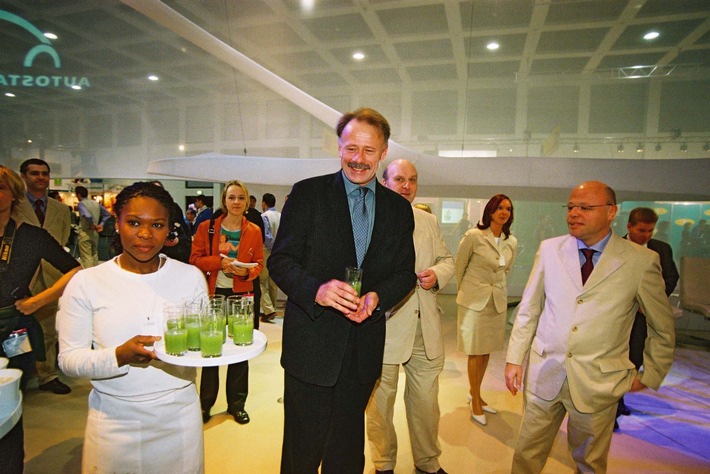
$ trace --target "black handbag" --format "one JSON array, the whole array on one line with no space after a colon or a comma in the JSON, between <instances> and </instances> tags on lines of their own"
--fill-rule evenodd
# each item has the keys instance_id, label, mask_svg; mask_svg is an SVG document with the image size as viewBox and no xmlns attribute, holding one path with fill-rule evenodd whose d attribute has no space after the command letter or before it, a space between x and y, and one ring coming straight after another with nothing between
<instances>
[{"instance_id":1,"label":"black handbag","mask_svg":"<svg viewBox=\"0 0 710 474\"><path fill-rule=\"evenodd\" d=\"M0 308L0 341L4 341L9 335L13 331L14 331L22 315L20 311L16 309L14 305Z\"/></svg>"}]
</instances>

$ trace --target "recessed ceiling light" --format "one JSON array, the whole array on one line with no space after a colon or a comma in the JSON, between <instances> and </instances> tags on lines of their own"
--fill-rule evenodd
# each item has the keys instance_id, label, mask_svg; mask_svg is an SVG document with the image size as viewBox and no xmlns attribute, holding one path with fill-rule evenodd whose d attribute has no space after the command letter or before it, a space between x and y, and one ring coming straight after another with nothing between
<instances>
[{"instance_id":1,"label":"recessed ceiling light","mask_svg":"<svg viewBox=\"0 0 710 474\"><path fill-rule=\"evenodd\" d=\"M4 95L8 97L16 97L15 94L14 94L10 92L6 92Z\"/></svg>"},{"instance_id":2,"label":"recessed ceiling light","mask_svg":"<svg viewBox=\"0 0 710 474\"><path fill-rule=\"evenodd\" d=\"M74 85L72 85L71 88L75 90L82 90L82 87L76 84Z\"/></svg>"},{"instance_id":3,"label":"recessed ceiling light","mask_svg":"<svg viewBox=\"0 0 710 474\"><path fill-rule=\"evenodd\" d=\"M499 49L500 46L498 42L492 41L486 45L486 48L491 51L495 51L495 50Z\"/></svg>"},{"instance_id":4,"label":"recessed ceiling light","mask_svg":"<svg viewBox=\"0 0 710 474\"><path fill-rule=\"evenodd\" d=\"M659 32L655 31L649 31L649 32L645 34L643 38L646 40L652 40L657 38L660 36Z\"/></svg>"},{"instance_id":5,"label":"recessed ceiling light","mask_svg":"<svg viewBox=\"0 0 710 474\"><path fill-rule=\"evenodd\" d=\"M158 81L159 79L160 78L156 75L149 75L147 76L148 80L153 81Z\"/></svg>"},{"instance_id":6,"label":"recessed ceiling light","mask_svg":"<svg viewBox=\"0 0 710 474\"><path fill-rule=\"evenodd\" d=\"M358 61L360 61L364 59L365 58L365 54L359 51L352 53L352 58Z\"/></svg>"},{"instance_id":7,"label":"recessed ceiling light","mask_svg":"<svg viewBox=\"0 0 710 474\"><path fill-rule=\"evenodd\" d=\"M49 39L54 40L58 39L58 36L55 34L50 32L46 32L42 34L44 35L43 36Z\"/></svg>"}]
</instances>

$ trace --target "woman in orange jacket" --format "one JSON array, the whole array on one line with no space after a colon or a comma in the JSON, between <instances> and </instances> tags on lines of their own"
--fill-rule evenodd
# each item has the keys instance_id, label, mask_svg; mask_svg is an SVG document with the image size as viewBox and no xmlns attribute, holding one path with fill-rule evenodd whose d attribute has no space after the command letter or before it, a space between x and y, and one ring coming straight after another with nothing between
<instances>
[{"instance_id":1,"label":"woman in orange jacket","mask_svg":"<svg viewBox=\"0 0 710 474\"><path fill-rule=\"evenodd\" d=\"M226 296L253 293L253 281L263 270L263 241L260 228L246 219L244 215L248 207L248 190L242 182L234 180L227 183L221 195L221 215L210 220L202 222L198 227L192 245L190 261L206 274L210 294L218 294ZM248 394L248 361L228 365L226 388L228 411L238 423L245 424L250 421L249 416L245 410L245 404ZM204 367L201 374L200 394L203 422L210 420L210 411L216 400L219 386L219 378L218 367ZM252 268L236 267L231 263L236 260L242 263L257 263Z\"/></svg>"}]
</instances>

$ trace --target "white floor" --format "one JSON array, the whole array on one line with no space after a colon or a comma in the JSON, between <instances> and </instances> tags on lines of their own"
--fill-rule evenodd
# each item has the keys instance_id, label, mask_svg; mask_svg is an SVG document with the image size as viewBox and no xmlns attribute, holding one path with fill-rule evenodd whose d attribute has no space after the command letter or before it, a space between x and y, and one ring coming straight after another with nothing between
<instances>
[{"instance_id":1,"label":"white floor","mask_svg":"<svg viewBox=\"0 0 710 474\"><path fill-rule=\"evenodd\" d=\"M628 395L626 399L633 412L631 416L621 418L621 431L614 435L609 462L609 473L710 473L710 353L706 348L685 346L678 349L674 366L660 391ZM492 354L483 389L484 396L488 403L499 410L499 415L488 415L489 424L484 428L470 420L466 403L467 384L465 356L456 351L455 304L452 296L444 296L441 302L446 311L447 360L440 384L442 466L450 473L510 473L510 464L522 411L522 396L512 397L505 389L503 376L504 352ZM281 345L281 319L276 319L277 324L262 324L261 330L270 338L267 350L251 362L250 396L246 406L252 421L247 425L237 425L229 415L219 413L227 408L222 392L213 411L216 415L205 427L206 473L211 474L234 473L277 473L279 468L283 419L282 405L277 402L283 387L283 372L279 364ZM75 473L80 472L81 450L89 382L62 377L74 389L71 395L63 396L37 391L27 392L24 407L26 474ZM396 473L414 473L401 398L395 420L400 443ZM564 428L560 431L544 473L574 473L574 466L567 451ZM366 452L366 473L375 472Z\"/></svg>"}]
</instances>

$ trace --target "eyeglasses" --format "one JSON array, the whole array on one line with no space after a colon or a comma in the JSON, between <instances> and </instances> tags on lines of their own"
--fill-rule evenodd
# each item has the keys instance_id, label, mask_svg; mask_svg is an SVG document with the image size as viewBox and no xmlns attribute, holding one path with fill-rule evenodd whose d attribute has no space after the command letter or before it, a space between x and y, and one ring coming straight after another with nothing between
<instances>
[{"instance_id":1,"label":"eyeglasses","mask_svg":"<svg viewBox=\"0 0 710 474\"><path fill-rule=\"evenodd\" d=\"M591 212L594 208L610 206L611 206L615 205L613 204L607 203L609 204L591 205L571 205L567 204L562 206L568 211L566 212L571 212L576 208L577 208L582 212Z\"/></svg>"}]
</instances>

